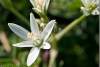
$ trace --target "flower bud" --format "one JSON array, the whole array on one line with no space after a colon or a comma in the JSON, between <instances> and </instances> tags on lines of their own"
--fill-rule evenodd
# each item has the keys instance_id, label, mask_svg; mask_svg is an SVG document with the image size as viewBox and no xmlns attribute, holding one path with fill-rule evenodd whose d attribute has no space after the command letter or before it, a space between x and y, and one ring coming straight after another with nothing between
<instances>
[{"instance_id":1,"label":"flower bud","mask_svg":"<svg viewBox=\"0 0 100 67\"><path fill-rule=\"evenodd\" d=\"M45 13L47 11L50 1L51 0L30 0L30 1L34 8L33 8L36 12L41 13Z\"/></svg>"}]
</instances>

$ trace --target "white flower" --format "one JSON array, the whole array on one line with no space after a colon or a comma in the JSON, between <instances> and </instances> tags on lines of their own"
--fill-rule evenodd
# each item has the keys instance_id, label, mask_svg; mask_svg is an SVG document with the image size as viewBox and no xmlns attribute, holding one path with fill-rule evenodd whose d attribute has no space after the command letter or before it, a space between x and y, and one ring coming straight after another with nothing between
<instances>
[{"instance_id":1,"label":"white flower","mask_svg":"<svg viewBox=\"0 0 100 67\"><path fill-rule=\"evenodd\" d=\"M81 9L86 16L91 15L89 14L95 15L99 15L100 13L99 0L81 0L83 4L83 7L82 5Z\"/></svg>"},{"instance_id":2,"label":"white flower","mask_svg":"<svg viewBox=\"0 0 100 67\"><path fill-rule=\"evenodd\" d=\"M50 1L51 0L30 0L30 1L34 8L32 8L36 11L40 13L43 12L47 11Z\"/></svg>"},{"instance_id":3,"label":"white flower","mask_svg":"<svg viewBox=\"0 0 100 67\"><path fill-rule=\"evenodd\" d=\"M49 37L54 26L56 22L54 21L56 20L51 20L46 26L42 32L40 31L38 25L36 21L35 23L35 18L31 12L30 15L30 22L31 32L30 32L22 27L16 24L12 23L8 23L9 26L12 31L17 35L25 41L15 44L13 44L13 46L18 47L32 47L32 49L31 49L27 59L27 66L33 65L31 64L34 63L34 62L38 56L41 48L44 49L50 49L51 46L50 45L47 41L48 37Z\"/></svg>"}]
</instances>

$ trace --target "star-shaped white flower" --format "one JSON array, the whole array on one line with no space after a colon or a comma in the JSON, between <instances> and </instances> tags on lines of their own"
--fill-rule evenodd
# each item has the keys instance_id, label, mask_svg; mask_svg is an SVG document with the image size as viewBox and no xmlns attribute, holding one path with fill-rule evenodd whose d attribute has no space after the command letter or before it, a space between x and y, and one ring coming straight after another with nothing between
<instances>
[{"instance_id":1,"label":"star-shaped white flower","mask_svg":"<svg viewBox=\"0 0 100 67\"><path fill-rule=\"evenodd\" d=\"M99 15L100 13L99 0L81 0L83 4L83 6L81 8L82 12L83 10L84 15L88 16L88 15L92 14L93 15Z\"/></svg>"},{"instance_id":2,"label":"star-shaped white flower","mask_svg":"<svg viewBox=\"0 0 100 67\"><path fill-rule=\"evenodd\" d=\"M27 59L27 66L33 65L31 64L34 63L34 62L38 56L41 48L44 49L50 49L51 46L50 45L47 41L48 37L49 37L56 22L54 21L56 20L51 20L46 26L42 32L40 31L38 25L36 21L35 23L35 18L33 14L31 12L30 15L30 22L31 32L30 32L22 27L16 24L12 23L8 23L9 26L12 31L17 35L25 41L15 44L13 44L13 46L18 47L32 47L32 49L31 49Z\"/></svg>"},{"instance_id":3,"label":"star-shaped white flower","mask_svg":"<svg viewBox=\"0 0 100 67\"><path fill-rule=\"evenodd\" d=\"M30 0L30 1L34 8L33 9L39 13L47 11L50 1L51 0Z\"/></svg>"}]
</instances>

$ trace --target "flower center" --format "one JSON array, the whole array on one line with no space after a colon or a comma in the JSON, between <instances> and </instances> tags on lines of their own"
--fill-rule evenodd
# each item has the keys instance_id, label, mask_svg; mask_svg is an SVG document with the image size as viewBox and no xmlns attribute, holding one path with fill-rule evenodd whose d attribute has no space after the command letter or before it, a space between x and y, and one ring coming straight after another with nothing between
<instances>
[{"instance_id":1,"label":"flower center","mask_svg":"<svg viewBox=\"0 0 100 67\"><path fill-rule=\"evenodd\" d=\"M37 47L40 47L43 42L43 41L38 34L34 33L28 33L27 37L32 40L33 44Z\"/></svg>"},{"instance_id":2,"label":"flower center","mask_svg":"<svg viewBox=\"0 0 100 67\"><path fill-rule=\"evenodd\" d=\"M88 11L91 12L98 6L94 3L89 3L87 7Z\"/></svg>"}]
</instances>

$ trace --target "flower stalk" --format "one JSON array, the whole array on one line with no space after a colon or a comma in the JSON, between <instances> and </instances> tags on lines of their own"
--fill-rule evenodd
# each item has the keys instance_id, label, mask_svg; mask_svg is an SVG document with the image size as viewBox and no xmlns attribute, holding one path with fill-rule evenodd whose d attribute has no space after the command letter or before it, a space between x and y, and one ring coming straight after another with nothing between
<instances>
[{"instance_id":1,"label":"flower stalk","mask_svg":"<svg viewBox=\"0 0 100 67\"><path fill-rule=\"evenodd\" d=\"M84 15L83 15L81 16L77 19L73 21L60 32L55 35L55 38L53 38L52 38L50 42L51 42L55 39L57 40L55 41L58 41L66 34L77 25L84 19L87 17Z\"/></svg>"},{"instance_id":2,"label":"flower stalk","mask_svg":"<svg viewBox=\"0 0 100 67\"><path fill-rule=\"evenodd\" d=\"M84 19L88 16L83 15L81 16L72 22L62 30L62 31L55 35L55 37L50 36L52 37L48 40L52 43L54 43L58 41L66 34L77 25ZM51 53L51 57L49 62L49 66L47 67L53 67L56 57L58 53L57 49L56 51L57 47L56 49L56 44L53 44L52 46ZM53 52L54 52L54 53L53 54Z\"/></svg>"}]
</instances>

